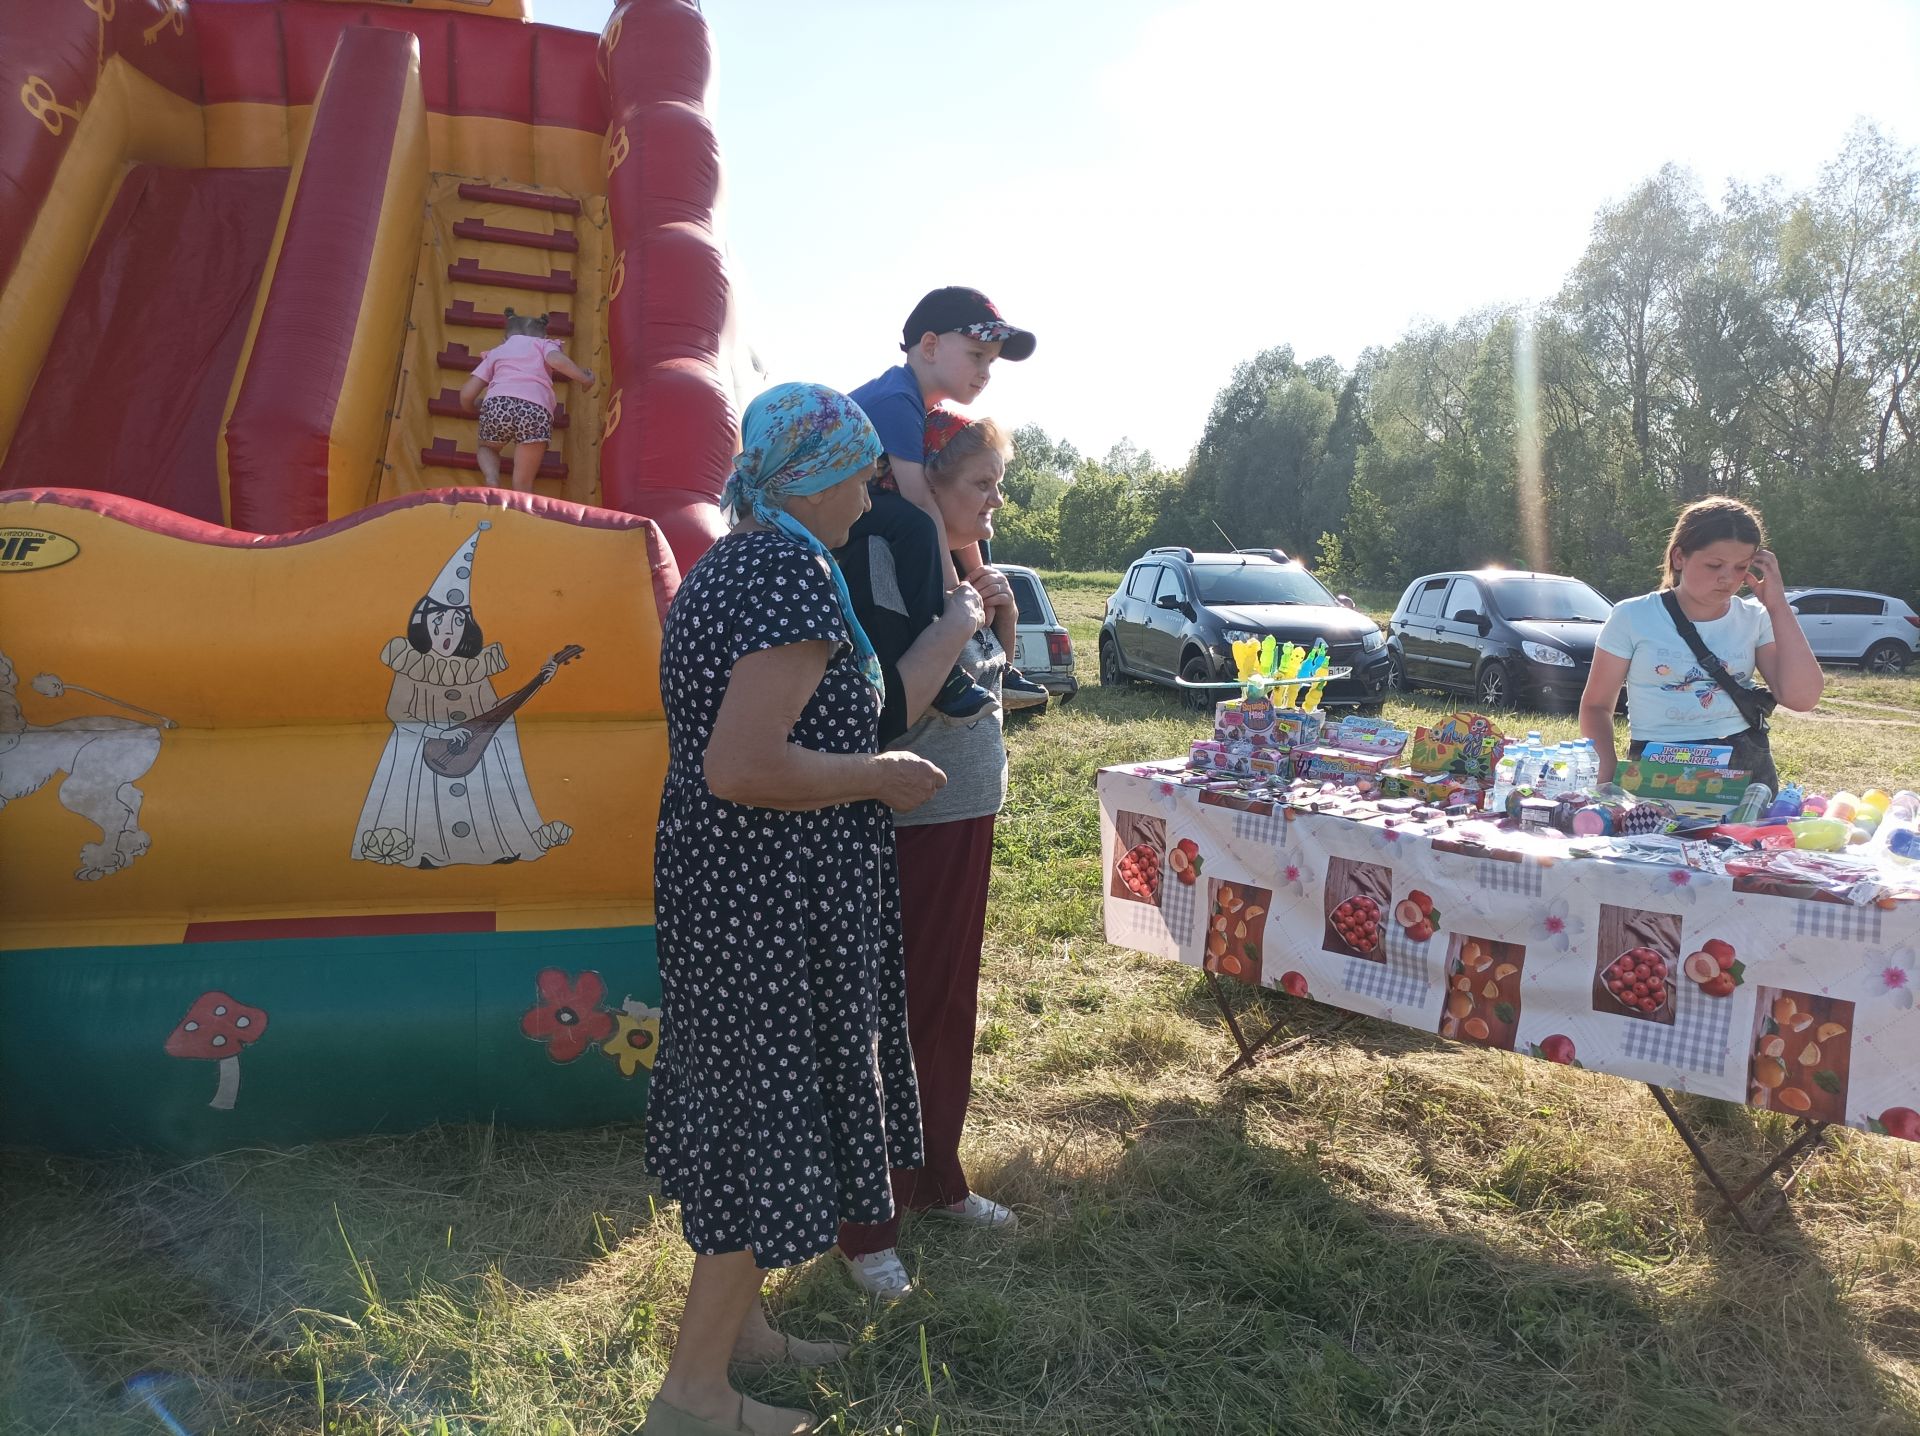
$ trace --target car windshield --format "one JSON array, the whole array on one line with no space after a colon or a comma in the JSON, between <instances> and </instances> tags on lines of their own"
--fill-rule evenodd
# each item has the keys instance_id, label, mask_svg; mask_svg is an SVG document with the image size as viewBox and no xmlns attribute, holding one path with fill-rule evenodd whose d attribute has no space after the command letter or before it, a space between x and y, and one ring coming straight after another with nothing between
<instances>
[{"instance_id":1,"label":"car windshield","mask_svg":"<svg viewBox=\"0 0 1920 1436\"><path fill-rule=\"evenodd\" d=\"M1569 578L1517 576L1493 580L1488 585L1500 614L1511 621L1532 620L1554 622L1581 621L1604 622L1610 614L1611 604L1585 582Z\"/></svg>"},{"instance_id":2,"label":"car windshield","mask_svg":"<svg viewBox=\"0 0 1920 1436\"><path fill-rule=\"evenodd\" d=\"M1192 569L1201 602L1210 605L1245 605L1278 604L1333 605L1334 599L1318 581L1298 567L1267 562L1241 564L1195 564Z\"/></svg>"}]
</instances>

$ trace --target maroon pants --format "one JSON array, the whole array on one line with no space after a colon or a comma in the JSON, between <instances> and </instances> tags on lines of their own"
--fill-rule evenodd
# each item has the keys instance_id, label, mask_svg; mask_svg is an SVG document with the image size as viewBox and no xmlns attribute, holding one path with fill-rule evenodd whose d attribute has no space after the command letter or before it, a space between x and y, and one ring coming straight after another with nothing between
<instances>
[{"instance_id":1,"label":"maroon pants","mask_svg":"<svg viewBox=\"0 0 1920 1436\"><path fill-rule=\"evenodd\" d=\"M896 1246L902 1212L956 1203L970 1194L958 1151L970 1096L978 986L995 817L989 816L897 830L909 1029L921 1104L925 1167L892 1170L895 1217L883 1223L840 1225L839 1244L846 1256L861 1256Z\"/></svg>"}]
</instances>

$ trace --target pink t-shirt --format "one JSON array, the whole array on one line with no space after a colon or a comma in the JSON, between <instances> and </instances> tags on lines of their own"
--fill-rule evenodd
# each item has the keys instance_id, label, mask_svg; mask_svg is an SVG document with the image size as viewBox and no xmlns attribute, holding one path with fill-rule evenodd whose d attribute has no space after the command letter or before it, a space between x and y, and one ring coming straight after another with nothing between
<instances>
[{"instance_id":1,"label":"pink t-shirt","mask_svg":"<svg viewBox=\"0 0 1920 1436\"><path fill-rule=\"evenodd\" d=\"M545 358L551 352L558 352L563 347L556 341L517 334L484 354L473 375L488 385L486 397L511 397L538 404L551 414L556 406L556 396Z\"/></svg>"}]
</instances>

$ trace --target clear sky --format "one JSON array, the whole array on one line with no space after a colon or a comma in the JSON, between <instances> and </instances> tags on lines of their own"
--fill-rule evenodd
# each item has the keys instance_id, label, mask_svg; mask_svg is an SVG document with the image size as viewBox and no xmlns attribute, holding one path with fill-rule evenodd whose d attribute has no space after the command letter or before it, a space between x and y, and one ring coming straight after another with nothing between
<instances>
[{"instance_id":1,"label":"clear sky","mask_svg":"<svg viewBox=\"0 0 1920 1436\"><path fill-rule=\"evenodd\" d=\"M1907 144L1920 143L1920 0L1609 1L1589 6L1518 3L1307 5L1265 0L706 0L716 53L715 117L728 176L727 234L752 340L775 375L850 387L898 360L898 330L914 300L938 284L975 284L1040 341L1029 362L999 365L977 408L1015 423L1036 422L1096 455L1125 435L1170 463L1184 460L1233 364L1277 343L1351 363L1365 346L1390 342L1421 317L1451 320L1484 304L1549 298L1581 253L1595 210L1671 159L1692 169L1715 198L1728 178L1808 184L1862 115ZM612 7L603 0L534 0L538 19L597 31Z\"/></svg>"}]
</instances>

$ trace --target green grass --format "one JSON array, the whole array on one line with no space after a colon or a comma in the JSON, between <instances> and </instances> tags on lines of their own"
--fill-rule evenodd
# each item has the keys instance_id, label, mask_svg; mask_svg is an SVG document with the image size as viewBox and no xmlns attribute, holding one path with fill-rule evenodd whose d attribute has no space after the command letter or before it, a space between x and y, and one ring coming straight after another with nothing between
<instances>
[{"instance_id":1,"label":"green grass","mask_svg":"<svg viewBox=\"0 0 1920 1436\"><path fill-rule=\"evenodd\" d=\"M979 1188L1018 1206L1024 1227L1011 1239L910 1222L903 1243L923 1291L892 1311L868 1306L829 1261L781 1275L773 1285L778 1319L801 1335L854 1337L854 1359L820 1378L757 1376L757 1396L812 1407L842 1433L1525 1433L1913 1433L1920 1425L1920 1154L1893 1141L1843 1133L1765 1238L1744 1236L1717 1208L1643 1088L1276 998L1260 999L1301 1045L1224 1085L1214 1079L1232 1048L1195 973L1102 943L1093 775L1100 765L1174 753L1199 729L1168 691L1094 684L1093 639L1112 576L1049 576L1090 684L1074 703L1012 728L1012 796L998 835L968 1160ZM665 1366L689 1262L672 1209L657 1208L632 1129L557 1134L451 1129L177 1163L139 1154L95 1161L0 1155L0 1432L117 1436L165 1429L125 1391L139 1372L190 1432L601 1436L633 1427ZM1780 723L1782 766L1822 785L1920 781L1920 680L1868 680L1838 671L1820 713ZM1781 1137L1775 1117L1698 1101L1690 1112L1721 1160L1743 1168ZM1453 705L1427 697L1389 706L1401 722Z\"/></svg>"}]
</instances>

